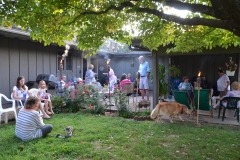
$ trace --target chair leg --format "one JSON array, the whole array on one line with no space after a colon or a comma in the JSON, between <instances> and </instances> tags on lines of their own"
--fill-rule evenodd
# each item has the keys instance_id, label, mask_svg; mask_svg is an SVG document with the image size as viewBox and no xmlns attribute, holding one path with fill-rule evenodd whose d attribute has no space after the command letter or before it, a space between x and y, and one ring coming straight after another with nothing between
<instances>
[{"instance_id":1,"label":"chair leg","mask_svg":"<svg viewBox=\"0 0 240 160\"><path fill-rule=\"evenodd\" d=\"M236 112L237 112L237 120L239 123L239 107Z\"/></svg>"},{"instance_id":2,"label":"chair leg","mask_svg":"<svg viewBox=\"0 0 240 160\"><path fill-rule=\"evenodd\" d=\"M15 119L16 122L17 120L17 115L16 111L14 111Z\"/></svg>"},{"instance_id":3,"label":"chair leg","mask_svg":"<svg viewBox=\"0 0 240 160\"><path fill-rule=\"evenodd\" d=\"M222 121L224 121L226 109L224 106L223 111Z\"/></svg>"},{"instance_id":4,"label":"chair leg","mask_svg":"<svg viewBox=\"0 0 240 160\"><path fill-rule=\"evenodd\" d=\"M219 109L218 118L220 118L221 109L222 107L220 105Z\"/></svg>"},{"instance_id":5,"label":"chair leg","mask_svg":"<svg viewBox=\"0 0 240 160\"><path fill-rule=\"evenodd\" d=\"M9 123L8 122L8 112L5 112L5 124Z\"/></svg>"}]
</instances>

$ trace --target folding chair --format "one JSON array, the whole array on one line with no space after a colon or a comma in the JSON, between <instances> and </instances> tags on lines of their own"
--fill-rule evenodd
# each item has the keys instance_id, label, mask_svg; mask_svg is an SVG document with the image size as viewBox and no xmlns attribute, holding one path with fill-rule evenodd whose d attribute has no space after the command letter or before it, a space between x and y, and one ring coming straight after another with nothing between
<instances>
[{"instance_id":1,"label":"folding chair","mask_svg":"<svg viewBox=\"0 0 240 160\"><path fill-rule=\"evenodd\" d=\"M191 114L192 115L196 114L196 110L195 110L194 106L192 106L190 101L189 100L189 95L187 91L174 90L173 92L175 101L181 104L183 104L187 106L189 110L192 110L189 116L189 118Z\"/></svg>"},{"instance_id":2,"label":"folding chair","mask_svg":"<svg viewBox=\"0 0 240 160\"><path fill-rule=\"evenodd\" d=\"M189 100L188 93L187 91L174 90L173 93L174 93L174 97L175 101L181 104L183 104L187 106L189 110L190 108L191 110L194 109L193 105L192 107L190 102L189 104Z\"/></svg>"},{"instance_id":3,"label":"folding chair","mask_svg":"<svg viewBox=\"0 0 240 160\"><path fill-rule=\"evenodd\" d=\"M199 110L210 111L208 116L211 117L213 117L213 112L211 104L211 90L209 89L200 89L199 91L200 95L199 100ZM195 108L198 109L198 90L194 90L194 96L195 104Z\"/></svg>"}]
</instances>

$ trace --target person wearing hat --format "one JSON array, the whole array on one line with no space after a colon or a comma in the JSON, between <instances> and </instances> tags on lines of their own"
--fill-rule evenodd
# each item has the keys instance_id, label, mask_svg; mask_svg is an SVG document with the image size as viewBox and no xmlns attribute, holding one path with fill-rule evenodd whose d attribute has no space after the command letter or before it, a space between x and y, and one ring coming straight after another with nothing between
<instances>
[{"instance_id":1,"label":"person wearing hat","mask_svg":"<svg viewBox=\"0 0 240 160\"><path fill-rule=\"evenodd\" d=\"M183 78L183 82L180 83L178 87L179 90L183 90L187 91L189 100L189 102L193 107L194 103L194 99L193 90L193 86L191 85L192 84L187 81L189 80L188 76L184 76Z\"/></svg>"},{"instance_id":2,"label":"person wearing hat","mask_svg":"<svg viewBox=\"0 0 240 160\"><path fill-rule=\"evenodd\" d=\"M234 81L231 85L232 90L227 92L227 94L223 97L217 99L219 100L217 104L212 107L215 109L220 106L220 100L221 100L225 97L240 97L240 84L238 82ZM238 101L238 106L240 109L240 105ZM224 106L226 106L226 103L223 103Z\"/></svg>"},{"instance_id":3,"label":"person wearing hat","mask_svg":"<svg viewBox=\"0 0 240 160\"><path fill-rule=\"evenodd\" d=\"M219 79L217 81L217 88L220 93L219 97L221 98L227 94L230 89L230 82L229 78L224 72L221 68L218 69Z\"/></svg>"}]
</instances>

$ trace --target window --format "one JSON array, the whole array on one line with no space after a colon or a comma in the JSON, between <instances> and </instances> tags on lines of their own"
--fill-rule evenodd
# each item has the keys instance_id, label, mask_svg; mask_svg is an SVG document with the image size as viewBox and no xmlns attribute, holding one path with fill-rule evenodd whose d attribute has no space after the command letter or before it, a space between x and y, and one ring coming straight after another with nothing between
<instances>
[{"instance_id":1,"label":"window","mask_svg":"<svg viewBox=\"0 0 240 160\"><path fill-rule=\"evenodd\" d=\"M72 70L72 58L71 53L68 53L68 56L66 57L65 58L62 62L63 66L63 70ZM60 62L62 58L62 56L64 52L58 52L57 58L58 60L58 69L59 71Z\"/></svg>"}]
</instances>

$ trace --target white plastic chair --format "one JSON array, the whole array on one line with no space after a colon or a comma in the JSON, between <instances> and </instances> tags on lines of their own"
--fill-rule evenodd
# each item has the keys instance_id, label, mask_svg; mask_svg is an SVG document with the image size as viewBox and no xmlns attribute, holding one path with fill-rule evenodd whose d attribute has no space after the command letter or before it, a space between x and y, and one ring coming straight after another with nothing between
<instances>
[{"instance_id":1,"label":"white plastic chair","mask_svg":"<svg viewBox=\"0 0 240 160\"><path fill-rule=\"evenodd\" d=\"M23 105L21 100L14 99L13 97L13 93L11 93L11 99L17 101L17 105L19 109L23 107L25 106Z\"/></svg>"},{"instance_id":2,"label":"white plastic chair","mask_svg":"<svg viewBox=\"0 0 240 160\"><path fill-rule=\"evenodd\" d=\"M14 111L12 112L14 112L15 120L17 120L17 116L15 104L15 100L8 99L6 96L0 93L0 119L3 112L4 114L5 112L5 124L9 123L8 122L8 112ZM2 103L2 98L3 98L7 101L12 102L12 107L8 108L4 108L3 110ZM1 126L1 122L0 120L0 124Z\"/></svg>"},{"instance_id":3,"label":"white plastic chair","mask_svg":"<svg viewBox=\"0 0 240 160\"><path fill-rule=\"evenodd\" d=\"M34 88L33 88L28 91L32 93L32 97L33 96L37 97L38 89ZM44 107L45 103L43 103L41 102L42 107ZM48 96L48 98L49 98L49 97Z\"/></svg>"}]
</instances>

